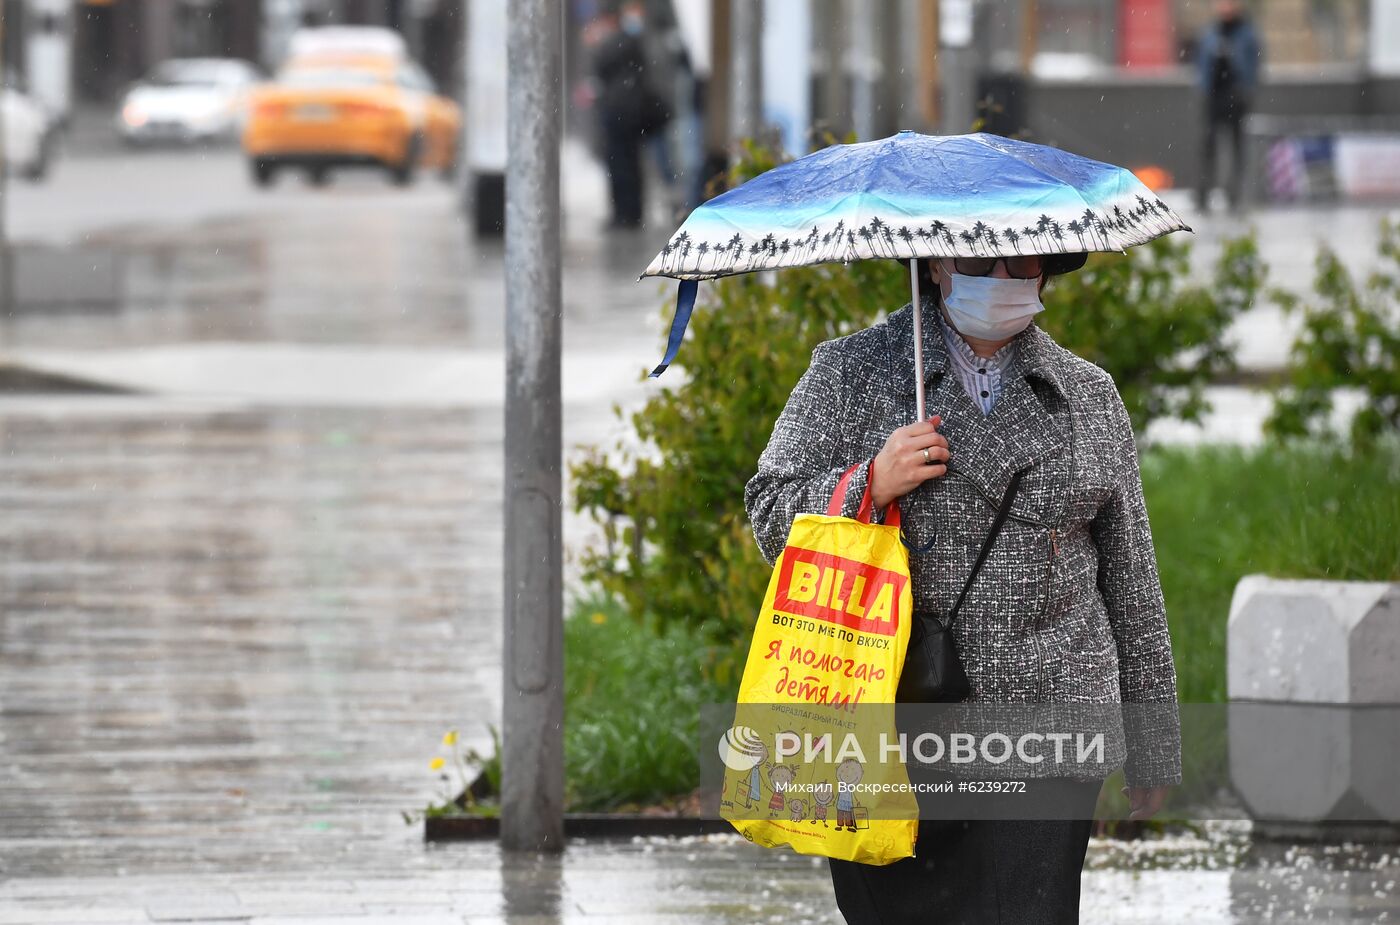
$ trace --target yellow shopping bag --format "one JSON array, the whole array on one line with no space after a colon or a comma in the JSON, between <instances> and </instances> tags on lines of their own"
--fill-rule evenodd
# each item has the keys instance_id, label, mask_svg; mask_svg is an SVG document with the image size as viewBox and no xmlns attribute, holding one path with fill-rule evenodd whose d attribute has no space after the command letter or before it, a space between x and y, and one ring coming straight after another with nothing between
<instances>
[{"instance_id":1,"label":"yellow shopping bag","mask_svg":"<svg viewBox=\"0 0 1400 925\"><path fill-rule=\"evenodd\" d=\"M894 719L895 694L908 643L912 601L907 551L901 539L898 507L891 502L883 524L870 523L873 505L868 485L855 519L839 515L856 464L842 474L825 515L796 515L784 551L777 560L753 636L738 697L734 722L721 745L725 777L719 813L750 841L768 847L789 846L796 852L880 865L913 855L919 810L900 754L886 748L897 741Z\"/></svg>"}]
</instances>

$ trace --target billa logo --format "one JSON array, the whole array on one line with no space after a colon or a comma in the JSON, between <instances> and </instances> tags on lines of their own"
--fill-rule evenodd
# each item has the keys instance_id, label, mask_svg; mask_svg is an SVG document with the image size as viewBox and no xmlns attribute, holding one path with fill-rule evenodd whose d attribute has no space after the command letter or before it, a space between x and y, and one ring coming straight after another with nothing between
<instances>
[{"instance_id":1,"label":"billa logo","mask_svg":"<svg viewBox=\"0 0 1400 925\"><path fill-rule=\"evenodd\" d=\"M863 632L895 636L900 616L899 609L907 578L903 575L831 554L789 546L785 552L774 603L774 609L782 612L822 620Z\"/></svg>"}]
</instances>

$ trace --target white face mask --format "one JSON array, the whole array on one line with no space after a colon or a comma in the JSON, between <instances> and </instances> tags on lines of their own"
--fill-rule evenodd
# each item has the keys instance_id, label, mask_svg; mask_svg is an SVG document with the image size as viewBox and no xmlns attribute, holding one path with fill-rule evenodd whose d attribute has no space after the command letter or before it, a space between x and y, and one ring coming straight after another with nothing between
<instances>
[{"instance_id":1,"label":"white face mask","mask_svg":"<svg viewBox=\"0 0 1400 925\"><path fill-rule=\"evenodd\" d=\"M987 340L1001 340L1012 336L1026 328L1034 315L1045 309L1038 295L1039 278L1026 279L1000 278L988 276L975 277L954 272L950 274L952 283L951 291L945 301L949 316L960 333Z\"/></svg>"}]
</instances>

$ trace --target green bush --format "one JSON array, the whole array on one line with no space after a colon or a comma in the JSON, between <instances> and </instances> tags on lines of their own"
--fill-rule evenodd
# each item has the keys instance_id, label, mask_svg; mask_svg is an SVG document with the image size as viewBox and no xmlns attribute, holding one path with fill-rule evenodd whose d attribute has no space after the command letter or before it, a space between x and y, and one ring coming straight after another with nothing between
<instances>
[{"instance_id":1,"label":"green bush","mask_svg":"<svg viewBox=\"0 0 1400 925\"><path fill-rule=\"evenodd\" d=\"M686 367L687 378L661 390L630 418L644 451L587 449L570 467L576 510L588 513L602 528L606 546L584 552L581 563L585 580L633 614L700 626L702 658L711 677L722 684L735 681L770 573L755 544L743 505L743 491L790 391L807 366L816 343L866 327L909 300L907 268L896 261L859 261L846 265L823 265L707 282L676 365ZM1164 242L1135 250L1131 257L1101 256L1077 275L1053 281L1046 289L1048 311L1039 316L1057 339L1103 366L1122 382L1125 401L1139 426L1159 414L1192 415L1201 410L1200 385L1230 362L1220 342L1225 326L1253 299L1262 271L1251 239L1229 244L1212 287L1185 287L1187 243ZM754 174L774 162L770 154L751 146L734 179ZM1165 388L1186 386L1187 398L1171 398Z\"/></svg>"},{"instance_id":2,"label":"green bush","mask_svg":"<svg viewBox=\"0 0 1400 925\"><path fill-rule=\"evenodd\" d=\"M1314 301L1306 301L1288 292L1274 291L1274 298L1287 313L1301 312L1303 328L1292 347L1282 395L1278 395L1263 428L1269 436L1282 440L1305 436L1350 440L1362 449L1373 445L1383 434L1400 432L1400 229L1384 218L1380 226L1380 266L1363 285L1355 281L1330 247L1321 246L1315 264ZM1362 390L1365 402L1352 421L1348 435L1334 434L1329 420L1333 407L1333 390L1344 387Z\"/></svg>"},{"instance_id":3,"label":"green bush","mask_svg":"<svg viewBox=\"0 0 1400 925\"><path fill-rule=\"evenodd\" d=\"M738 276L707 285L708 304L693 316L690 336L677 360L690 374L683 384L663 389L631 417L637 436L658 452L643 456L619 449L611 458L593 449L571 466L576 510L588 511L601 525L610 547L583 553L585 578L624 603L629 612L700 623L718 644L717 677L725 681L736 647L745 643L770 573L756 547L743 504L743 492L791 388L806 368L816 343L869 326L882 311L906 302L906 280L894 263L884 261L784 270L768 284L753 276Z\"/></svg>"},{"instance_id":4,"label":"green bush","mask_svg":"<svg viewBox=\"0 0 1400 925\"><path fill-rule=\"evenodd\" d=\"M1081 271L1058 278L1048 285L1042 298L1047 310L1036 319L1062 346L1107 370L1113 377L1137 431L1142 432L1153 419L1166 418L1198 422L1209 408L1203 394L1207 384L1238 371L1233 353L1223 338L1230 324L1260 296L1266 273L1253 234L1225 241L1207 285L1187 285L1191 241L1170 235L1133 249L1127 258L1117 254L1094 253Z\"/></svg>"}]
</instances>

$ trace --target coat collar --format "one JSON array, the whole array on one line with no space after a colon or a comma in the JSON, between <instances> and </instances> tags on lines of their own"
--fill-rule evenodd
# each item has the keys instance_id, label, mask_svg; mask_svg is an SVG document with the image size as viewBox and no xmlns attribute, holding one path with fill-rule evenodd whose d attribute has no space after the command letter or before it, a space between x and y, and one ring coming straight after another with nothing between
<instances>
[{"instance_id":1,"label":"coat collar","mask_svg":"<svg viewBox=\"0 0 1400 925\"><path fill-rule=\"evenodd\" d=\"M995 507L1016 471L1060 454L1069 447L1071 422L1058 344L1033 321L1017 335L1015 356L1003 379L1002 392L989 415L984 415L958 380L934 313L940 311L936 301L927 295L923 301L922 336L927 413L942 415L939 431L948 439L952 457L948 470L972 481ZM912 304L908 304L887 316L886 323L890 361L890 388L897 394L902 423L912 423L915 417L915 396ZM1052 512L1035 510L1023 490L1013 509L1036 520ZM1031 385L1035 380L1049 387L1038 390Z\"/></svg>"}]
</instances>

